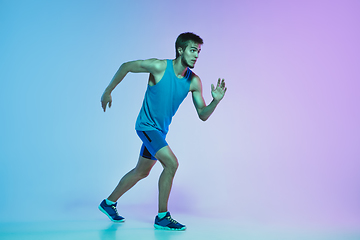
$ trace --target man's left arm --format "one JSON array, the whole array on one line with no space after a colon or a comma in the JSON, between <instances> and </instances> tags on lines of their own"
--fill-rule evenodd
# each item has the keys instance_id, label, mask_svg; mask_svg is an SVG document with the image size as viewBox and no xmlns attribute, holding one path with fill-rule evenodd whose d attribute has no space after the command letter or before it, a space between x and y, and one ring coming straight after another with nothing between
<instances>
[{"instance_id":1,"label":"man's left arm","mask_svg":"<svg viewBox=\"0 0 360 240\"><path fill-rule=\"evenodd\" d=\"M218 104L222 99L224 96L227 89L225 86L225 82L223 78L222 81L219 77L216 88L212 83L211 88L211 92L213 99L212 101L207 107L203 97L202 90L202 86L201 81L199 77L195 75L193 80L192 87L192 94L193 102L199 117L202 121L206 121L210 116L213 112Z\"/></svg>"}]
</instances>

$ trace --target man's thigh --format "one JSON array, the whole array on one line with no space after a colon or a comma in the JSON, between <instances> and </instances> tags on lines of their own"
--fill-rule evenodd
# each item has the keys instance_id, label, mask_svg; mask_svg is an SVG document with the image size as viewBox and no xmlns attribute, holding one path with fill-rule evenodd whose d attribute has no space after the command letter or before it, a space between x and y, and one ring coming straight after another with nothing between
<instances>
[{"instance_id":1,"label":"man's thigh","mask_svg":"<svg viewBox=\"0 0 360 240\"><path fill-rule=\"evenodd\" d=\"M155 155L155 159L156 157L165 167L169 166L178 168L177 167L178 165L178 161L175 155L172 151L169 145L165 146L159 150L158 151Z\"/></svg>"},{"instance_id":2,"label":"man's thigh","mask_svg":"<svg viewBox=\"0 0 360 240\"><path fill-rule=\"evenodd\" d=\"M140 172L149 173L152 168L156 162L157 161L152 160L148 158L145 158L141 156L139 156L138 162L136 166L136 170Z\"/></svg>"}]
</instances>

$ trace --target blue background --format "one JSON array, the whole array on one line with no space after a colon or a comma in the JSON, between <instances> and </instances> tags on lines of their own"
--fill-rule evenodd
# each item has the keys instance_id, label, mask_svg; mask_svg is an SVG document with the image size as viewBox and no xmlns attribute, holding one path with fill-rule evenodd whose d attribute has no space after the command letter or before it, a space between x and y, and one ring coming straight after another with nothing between
<instances>
[{"instance_id":1,"label":"blue background","mask_svg":"<svg viewBox=\"0 0 360 240\"><path fill-rule=\"evenodd\" d=\"M208 104L211 100L210 87L219 77L225 78L228 89L226 96L209 120L203 124L198 118L189 96L181 106L171 125L168 140L180 163L170 201L171 211L210 217L222 214L241 222L290 225L341 226L359 226L360 220L360 157L359 64L360 60L359 1L181 1L40 1L0 0L0 105L1 109L0 142L0 222L67 219L85 219L102 217L96 206L109 195L121 177L136 164L141 143L134 130L135 120L140 109L147 82L147 74L129 74L113 93L113 107L104 114L100 106L100 96L122 62L131 60L153 58L175 58L174 42L180 32L193 31L205 40L200 57L194 70L203 81L204 96ZM149 177L125 195L119 202L119 208L125 214L139 212L155 214L157 209L157 180L162 168L158 163Z\"/></svg>"}]
</instances>

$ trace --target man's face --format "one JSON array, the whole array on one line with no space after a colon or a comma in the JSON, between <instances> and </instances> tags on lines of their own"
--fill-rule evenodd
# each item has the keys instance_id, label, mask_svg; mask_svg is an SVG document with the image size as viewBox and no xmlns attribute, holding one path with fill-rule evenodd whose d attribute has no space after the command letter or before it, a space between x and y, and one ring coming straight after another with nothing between
<instances>
[{"instance_id":1,"label":"man's face","mask_svg":"<svg viewBox=\"0 0 360 240\"><path fill-rule=\"evenodd\" d=\"M198 57L201 50L201 44L196 43L192 41L191 40L185 50L181 56L181 61L183 65L190 68L194 68L196 62Z\"/></svg>"}]
</instances>

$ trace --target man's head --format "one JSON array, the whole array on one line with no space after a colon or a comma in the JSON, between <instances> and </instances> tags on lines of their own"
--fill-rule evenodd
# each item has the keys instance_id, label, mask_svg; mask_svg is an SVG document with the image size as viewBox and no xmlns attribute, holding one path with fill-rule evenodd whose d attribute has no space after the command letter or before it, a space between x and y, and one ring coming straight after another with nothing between
<instances>
[{"instance_id":1,"label":"man's head","mask_svg":"<svg viewBox=\"0 0 360 240\"><path fill-rule=\"evenodd\" d=\"M176 41L175 46L176 54L176 58L183 56L182 61L185 65L191 68L193 68L199 53L201 49L201 45L203 44L203 40L198 36L193 33L187 32L179 35Z\"/></svg>"}]
</instances>

